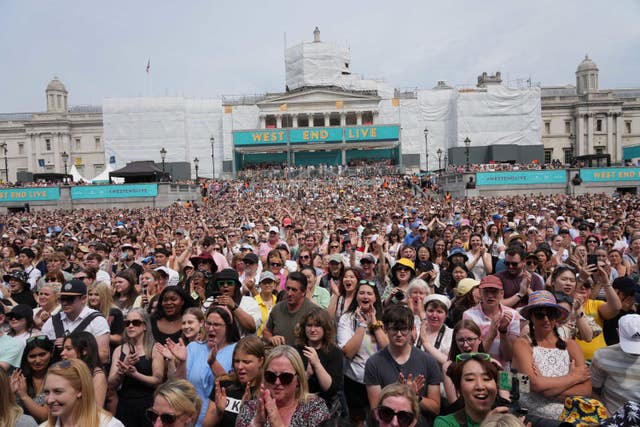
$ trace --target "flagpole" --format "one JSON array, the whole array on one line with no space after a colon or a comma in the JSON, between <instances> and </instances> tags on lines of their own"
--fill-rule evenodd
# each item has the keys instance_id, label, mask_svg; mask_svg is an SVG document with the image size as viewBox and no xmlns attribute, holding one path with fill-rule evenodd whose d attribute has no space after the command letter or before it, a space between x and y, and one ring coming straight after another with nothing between
<instances>
[{"instance_id":1,"label":"flagpole","mask_svg":"<svg viewBox=\"0 0 640 427\"><path fill-rule=\"evenodd\" d=\"M149 97L153 97L153 93L152 78L150 72L150 59L149 57L148 62L146 67L147 79L148 77L149 91Z\"/></svg>"}]
</instances>

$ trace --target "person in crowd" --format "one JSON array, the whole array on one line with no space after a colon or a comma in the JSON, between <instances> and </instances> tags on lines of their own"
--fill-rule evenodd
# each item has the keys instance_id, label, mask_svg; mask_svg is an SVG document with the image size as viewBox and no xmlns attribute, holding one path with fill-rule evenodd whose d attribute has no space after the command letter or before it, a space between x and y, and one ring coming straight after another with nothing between
<instances>
[{"instance_id":1,"label":"person in crowd","mask_svg":"<svg viewBox=\"0 0 640 427\"><path fill-rule=\"evenodd\" d=\"M343 275L345 267L343 258L339 253L335 253L328 256L328 266L327 273L321 277L319 285L323 288L327 290L331 288L331 283L338 283Z\"/></svg>"},{"instance_id":2,"label":"person in crowd","mask_svg":"<svg viewBox=\"0 0 640 427\"><path fill-rule=\"evenodd\" d=\"M479 280L487 275L492 274L493 270L491 256L483 242L480 234L473 233L470 237L470 250L468 253L469 259L465 264L475 279Z\"/></svg>"},{"instance_id":3,"label":"person in crowd","mask_svg":"<svg viewBox=\"0 0 640 427\"><path fill-rule=\"evenodd\" d=\"M125 317L130 310L135 306L140 306L139 294L136 288L138 282L136 272L133 268L129 270L125 269L117 273L114 279L113 285L114 291L114 301L117 306L122 312Z\"/></svg>"},{"instance_id":4,"label":"person in crowd","mask_svg":"<svg viewBox=\"0 0 640 427\"><path fill-rule=\"evenodd\" d=\"M412 345L411 340L414 327L413 313L406 306L395 305L385 310L382 320L389 344L384 348L371 356L366 362L364 377L370 408L377 408L381 389L390 384L397 382L416 381L416 387L419 400L421 416L418 425L429 425L440 410L440 384L442 380L442 375L437 361L430 355Z\"/></svg>"},{"instance_id":5,"label":"person in crowd","mask_svg":"<svg viewBox=\"0 0 640 427\"><path fill-rule=\"evenodd\" d=\"M87 254L84 258L84 264L85 268L90 268L96 271L96 281L100 281L105 283L111 285L111 275L101 268L101 266L104 260L101 254L94 252Z\"/></svg>"},{"instance_id":6,"label":"person in crowd","mask_svg":"<svg viewBox=\"0 0 640 427\"><path fill-rule=\"evenodd\" d=\"M2 292L5 298L9 299L11 301L11 305L21 304L25 304L34 309L37 305L30 287L28 272L15 269L10 274L6 274L2 277L9 285L8 289L1 287Z\"/></svg>"},{"instance_id":7,"label":"person in crowd","mask_svg":"<svg viewBox=\"0 0 640 427\"><path fill-rule=\"evenodd\" d=\"M518 245L511 245L505 251L505 255L504 262L506 269L495 274L500 280L503 286L503 300L502 304L509 307L520 307L527 303L527 298L530 292L544 290L544 283L541 277L530 273L526 268L526 255L524 249Z\"/></svg>"},{"instance_id":8,"label":"person in crowd","mask_svg":"<svg viewBox=\"0 0 640 427\"><path fill-rule=\"evenodd\" d=\"M415 427L418 421L419 415L419 409L418 398L413 386L406 384L395 383L387 386L381 390L379 403L374 412L376 420L381 427Z\"/></svg>"},{"instance_id":9,"label":"person in crowd","mask_svg":"<svg viewBox=\"0 0 640 427\"><path fill-rule=\"evenodd\" d=\"M25 341L31 337L40 335L41 334L40 330L36 328L33 316L33 310L29 305L23 304L19 304L12 307L10 311L6 315L6 319L8 320L9 326L8 334L15 338Z\"/></svg>"},{"instance_id":10,"label":"person in crowd","mask_svg":"<svg viewBox=\"0 0 640 427\"><path fill-rule=\"evenodd\" d=\"M36 327L41 328L44 323L50 316L58 313L61 309L59 298L59 294L61 287L61 283L53 282L45 282L45 284L38 287L38 293L37 298L38 306L33 310L34 320Z\"/></svg>"},{"instance_id":11,"label":"person in crowd","mask_svg":"<svg viewBox=\"0 0 640 427\"><path fill-rule=\"evenodd\" d=\"M19 427L37 427L37 424L33 417L24 413L22 408L17 404L15 395L12 391L9 377L4 371L0 369L0 425L4 426Z\"/></svg>"},{"instance_id":12,"label":"person in crowd","mask_svg":"<svg viewBox=\"0 0 640 427\"><path fill-rule=\"evenodd\" d=\"M273 346L284 345L282 344L295 345L295 334L292 325L296 325L312 308L317 307L314 303L306 298L307 280L306 276L300 272L294 272L289 274L287 278L285 300L278 303L274 306L270 314L265 327L262 332L264 340Z\"/></svg>"},{"instance_id":13,"label":"person in crowd","mask_svg":"<svg viewBox=\"0 0 640 427\"><path fill-rule=\"evenodd\" d=\"M61 280L55 280L65 283L73 278L73 274L69 273L63 269L68 260L64 252L55 252L48 258L46 268L46 272L38 279L37 284L38 285L45 283L45 278L53 276L59 273L63 276ZM46 275L51 274L51 276Z\"/></svg>"},{"instance_id":14,"label":"person in crowd","mask_svg":"<svg viewBox=\"0 0 640 427\"><path fill-rule=\"evenodd\" d=\"M116 416L126 425L149 426L149 422L144 416L144 411L151 406L153 390L164 381L165 364L162 354L154 349L154 343L149 316L143 308L135 308L130 311L124 322L125 326L123 344L115 349L108 379L109 386L118 390L118 402Z\"/></svg>"},{"instance_id":15,"label":"person in crowd","mask_svg":"<svg viewBox=\"0 0 640 427\"><path fill-rule=\"evenodd\" d=\"M10 371L14 367L20 367L20 363L25 345L24 341L7 335L1 327L0 330L0 368L6 372ZM5 305L0 303L0 325L4 324L6 318L5 313Z\"/></svg>"},{"instance_id":16,"label":"person in crowd","mask_svg":"<svg viewBox=\"0 0 640 427\"><path fill-rule=\"evenodd\" d=\"M263 381L258 392L258 397L248 401L241 406L236 425L242 427L272 425L272 426L287 425L306 427L316 427L329 419L330 415L324 400L309 393L306 378L302 361L298 353L293 347L286 345L281 345L270 351L266 358L262 375Z\"/></svg>"},{"instance_id":17,"label":"person in crowd","mask_svg":"<svg viewBox=\"0 0 640 427\"><path fill-rule=\"evenodd\" d=\"M159 288L159 273L154 270L147 270L140 275L139 282L140 286L141 294L140 306L147 307L149 299L163 290Z\"/></svg>"},{"instance_id":18,"label":"person in crowd","mask_svg":"<svg viewBox=\"0 0 640 427\"><path fill-rule=\"evenodd\" d=\"M529 408L530 413L541 417L557 419L562 414L564 397L576 395L589 396L591 392L590 374L582 353L576 342L571 339L564 341L558 334L557 327L569 314L569 310L556 303L554 296L549 291L535 291L530 294L529 302L520 312L529 322L529 337L519 337L513 345L513 356L512 367L528 376L531 382L531 392L522 394L520 398L523 407Z\"/></svg>"},{"instance_id":19,"label":"person in crowd","mask_svg":"<svg viewBox=\"0 0 640 427\"><path fill-rule=\"evenodd\" d=\"M94 336L83 330L82 332L74 333L65 338L60 356L62 360L75 359L79 359L86 363L92 375L96 402L100 407L104 406L107 393L107 376L99 359L97 343Z\"/></svg>"},{"instance_id":20,"label":"person in crowd","mask_svg":"<svg viewBox=\"0 0 640 427\"><path fill-rule=\"evenodd\" d=\"M191 307L186 309L182 317L182 339L187 344L196 341L204 341L206 337L206 331L204 326L205 320L204 314L199 307Z\"/></svg>"},{"instance_id":21,"label":"person in crowd","mask_svg":"<svg viewBox=\"0 0 640 427\"><path fill-rule=\"evenodd\" d=\"M272 249L267 255L266 260L265 271L269 271L273 273L276 278L278 286L277 291L285 289L285 285L287 281L288 270L284 269L285 261L281 253L276 249Z\"/></svg>"},{"instance_id":22,"label":"person in crowd","mask_svg":"<svg viewBox=\"0 0 640 427\"><path fill-rule=\"evenodd\" d=\"M386 287L383 296L382 294L383 304L385 307L391 304L396 304L405 301L407 297L406 293L410 282L415 276L414 262L407 258L399 258L391 269L391 283Z\"/></svg>"},{"instance_id":23,"label":"person in crowd","mask_svg":"<svg viewBox=\"0 0 640 427\"><path fill-rule=\"evenodd\" d=\"M239 275L239 279L242 284L241 294L251 296L258 292L258 283L262 270L262 266L257 255L253 253L249 253L245 255L241 253L237 253L241 258L244 268L243 272Z\"/></svg>"},{"instance_id":24,"label":"person in crowd","mask_svg":"<svg viewBox=\"0 0 640 427\"><path fill-rule=\"evenodd\" d=\"M640 381L640 314L628 314L620 318L618 326L619 336L619 343L596 350L590 366L591 380L594 392L594 396L602 401L611 415L629 401L640 402L640 389L638 385Z\"/></svg>"},{"instance_id":25,"label":"person in crowd","mask_svg":"<svg viewBox=\"0 0 640 427\"><path fill-rule=\"evenodd\" d=\"M242 335L255 332L261 325L262 319L259 305L253 297L249 296L243 296L241 293L241 284L238 277L238 273L234 270L229 268L218 271L214 277L214 282L216 287L220 293L216 300L216 304L225 306L231 311Z\"/></svg>"},{"instance_id":26,"label":"person in crowd","mask_svg":"<svg viewBox=\"0 0 640 427\"><path fill-rule=\"evenodd\" d=\"M416 277L421 279L428 283L430 287L434 286L435 282L439 273L439 267L431 261L431 249L426 245L421 245L417 247L417 254L415 266L416 272Z\"/></svg>"},{"instance_id":27,"label":"person in crowd","mask_svg":"<svg viewBox=\"0 0 640 427\"><path fill-rule=\"evenodd\" d=\"M182 333L182 316L187 309L193 306L193 300L183 289L177 286L171 287L166 287L159 295L156 309L151 316L151 325L154 340L159 343L165 343L168 338L177 343Z\"/></svg>"},{"instance_id":28,"label":"person in crowd","mask_svg":"<svg viewBox=\"0 0 640 427\"><path fill-rule=\"evenodd\" d=\"M61 312L54 316L49 317L42 328L42 333L51 339L55 341L56 351L61 352L64 337L75 331L79 332L85 330L94 335L98 344L99 353L101 362L105 363L109 360L110 352L109 342L110 338L110 328L107 321L101 313L96 310L90 308L86 305L87 297L87 288L84 282L80 280L74 279L63 285L60 294L60 299L62 308Z\"/></svg>"},{"instance_id":29,"label":"person in crowd","mask_svg":"<svg viewBox=\"0 0 640 427\"><path fill-rule=\"evenodd\" d=\"M10 379L12 392L15 394L18 404L23 408L25 414L32 416L36 421L41 422L47 419L49 409L45 403L45 398L43 390L47 371L53 360L53 342L49 340L45 335L31 337L26 344L23 354L20 369L15 370L11 375Z\"/></svg>"},{"instance_id":30,"label":"person in crowd","mask_svg":"<svg viewBox=\"0 0 640 427\"><path fill-rule=\"evenodd\" d=\"M464 312L463 319L473 320L481 329L483 345L486 351L506 369L513 355L512 346L514 341L520 336L522 316L517 311L502 304L503 296L503 284L499 277L490 274L482 279L479 286L481 297L479 304Z\"/></svg>"},{"instance_id":31,"label":"person in crowd","mask_svg":"<svg viewBox=\"0 0 640 427\"><path fill-rule=\"evenodd\" d=\"M261 273L258 284L259 288L259 292L254 295L254 297L260 309L261 317L260 326L255 334L261 338L263 329L266 324L272 309L277 304L277 297L274 291L276 287L276 278L271 271L265 271Z\"/></svg>"},{"instance_id":32,"label":"person in crowd","mask_svg":"<svg viewBox=\"0 0 640 427\"><path fill-rule=\"evenodd\" d=\"M203 427L235 427L237 416L243 401L255 398L262 379L261 372L265 358L265 348L262 340L253 335L248 335L240 340L234 348L233 357L233 371L228 375L221 376L216 380L214 389L209 397L209 405L202 424Z\"/></svg>"},{"instance_id":33,"label":"person in crowd","mask_svg":"<svg viewBox=\"0 0 640 427\"><path fill-rule=\"evenodd\" d=\"M97 282L90 285L88 290L87 305L88 307L98 311L106 318L110 328L110 338L109 340L111 349L115 349L115 347L121 344L124 327L124 317L122 312L113 302L110 286L102 282Z\"/></svg>"},{"instance_id":34,"label":"person in crowd","mask_svg":"<svg viewBox=\"0 0 640 427\"><path fill-rule=\"evenodd\" d=\"M414 314L415 322L418 332L419 332L422 319L426 318L425 299L431 293L431 289L425 281L417 277L411 281L407 290L408 296L407 300L408 306Z\"/></svg>"},{"instance_id":35,"label":"person in crowd","mask_svg":"<svg viewBox=\"0 0 640 427\"><path fill-rule=\"evenodd\" d=\"M455 296L452 302L451 308L449 311L446 323L450 327L458 323L462 318L465 311L477 305L480 301L480 291L479 289L480 281L470 278L465 278L460 280L454 291Z\"/></svg>"},{"instance_id":36,"label":"person in crowd","mask_svg":"<svg viewBox=\"0 0 640 427\"><path fill-rule=\"evenodd\" d=\"M593 337L593 329L584 314L582 301L577 298L574 299L576 290L577 280L574 270L568 266L562 265L555 268L550 277L550 284L554 292L554 296L560 305L566 303L570 313L566 320L558 324L558 331L562 339L574 339L579 338L590 343Z\"/></svg>"},{"instance_id":37,"label":"person in crowd","mask_svg":"<svg viewBox=\"0 0 640 427\"><path fill-rule=\"evenodd\" d=\"M16 258L17 262L21 264L23 269L27 274L28 282L30 290L36 290L37 282L42 275L42 272L36 268L34 261L36 257L35 252L31 248L27 247L23 247L18 253Z\"/></svg>"},{"instance_id":38,"label":"person in crowd","mask_svg":"<svg viewBox=\"0 0 640 427\"><path fill-rule=\"evenodd\" d=\"M449 366L447 374L451 378L457 393L464 404L463 408L445 416L440 416L435 419L434 427L451 427L474 426L480 425L485 418L493 412L506 412L508 408L504 407L493 408L495 402L498 395L498 368L491 360L491 356L486 353L461 353L456 357L456 361Z\"/></svg>"},{"instance_id":39,"label":"person in crowd","mask_svg":"<svg viewBox=\"0 0 640 427\"><path fill-rule=\"evenodd\" d=\"M455 295L455 291L460 281L469 278L473 279L473 276L467 267L465 263L450 262L446 270L443 271L440 277L439 291L447 296L452 297Z\"/></svg>"},{"instance_id":40,"label":"person in crowd","mask_svg":"<svg viewBox=\"0 0 640 427\"><path fill-rule=\"evenodd\" d=\"M136 260L136 256L138 249L133 245L128 243L124 243L120 248L120 257L116 271L116 274L127 269L128 268L132 268L135 272L136 283L137 281L137 277L144 272L144 268Z\"/></svg>"},{"instance_id":41,"label":"person in crowd","mask_svg":"<svg viewBox=\"0 0 640 427\"><path fill-rule=\"evenodd\" d=\"M451 328L444 324L452 302L447 297L439 294L433 294L426 297L424 304L425 308L425 316L420 319L418 340L416 342L416 346L432 356L442 366L447 360L452 342L453 333Z\"/></svg>"},{"instance_id":42,"label":"person in crowd","mask_svg":"<svg viewBox=\"0 0 640 427\"><path fill-rule=\"evenodd\" d=\"M337 322L351 304L355 296L355 291L359 281L361 278L358 270L350 267L344 269L342 278L339 282L332 284L330 289L331 293L331 297L328 309L330 315Z\"/></svg>"},{"instance_id":43,"label":"person in crowd","mask_svg":"<svg viewBox=\"0 0 640 427\"><path fill-rule=\"evenodd\" d=\"M310 393L315 393L324 400L328 408L336 408L336 413L342 407L337 394L343 390L343 356L341 351L335 344L335 324L326 310L320 307L316 307L307 313L296 327L297 342L296 347L304 364L305 372Z\"/></svg>"},{"instance_id":44,"label":"person in crowd","mask_svg":"<svg viewBox=\"0 0 640 427\"><path fill-rule=\"evenodd\" d=\"M345 395L350 396L347 401L351 420L360 425L364 422L369 406L364 379L365 365L370 356L384 347L388 344L388 338L382 327L382 310L381 301L375 281L360 280L355 290L355 297L345 312L338 321L337 336L337 345L341 348L345 358L344 369L344 385Z\"/></svg>"},{"instance_id":45,"label":"person in crowd","mask_svg":"<svg viewBox=\"0 0 640 427\"><path fill-rule=\"evenodd\" d=\"M604 320L603 333L606 343L609 346L619 343L618 326L619 318L628 314L637 314L637 308L635 296L640 289L631 277L622 277L614 280L612 285L621 302L621 308L618 314L613 319Z\"/></svg>"},{"instance_id":46,"label":"person in crowd","mask_svg":"<svg viewBox=\"0 0 640 427\"><path fill-rule=\"evenodd\" d=\"M312 301L317 305L327 310L330 302L330 295L329 290L322 287L317 284L318 280L316 273L314 268L310 267L306 267L300 270L307 278L307 289L306 298Z\"/></svg>"},{"instance_id":47,"label":"person in crowd","mask_svg":"<svg viewBox=\"0 0 640 427\"><path fill-rule=\"evenodd\" d=\"M166 346L173 354L176 359L177 367L177 377L186 379L193 384L203 403L198 419L197 425L201 425L208 408L210 395L217 377L228 374L232 367L232 357L235 346L240 338L239 332L232 315L225 306L215 306L209 309L205 317L206 340L201 342L193 341L186 346L181 338L176 342L168 339Z\"/></svg>"},{"instance_id":48,"label":"person in crowd","mask_svg":"<svg viewBox=\"0 0 640 427\"><path fill-rule=\"evenodd\" d=\"M154 391L153 400L153 404L150 408L146 410L146 417L154 426L193 427L201 409L202 401L195 389L187 380L174 380L162 384Z\"/></svg>"}]
</instances>

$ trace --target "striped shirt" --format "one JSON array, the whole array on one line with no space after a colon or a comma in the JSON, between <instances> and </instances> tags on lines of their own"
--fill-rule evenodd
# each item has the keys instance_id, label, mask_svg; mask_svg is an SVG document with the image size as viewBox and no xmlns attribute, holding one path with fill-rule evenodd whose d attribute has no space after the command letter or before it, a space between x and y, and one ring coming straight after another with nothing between
<instances>
[{"instance_id":1,"label":"striped shirt","mask_svg":"<svg viewBox=\"0 0 640 427\"><path fill-rule=\"evenodd\" d=\"M624 405L629 400L636 401L640 401L640 355L626 353L621 349L619 344L614 345L602 348L596 351L591 364L592 384L595 389L602 388L601 394L602 400L610 414Z\"/></svg>"}]
</instances>

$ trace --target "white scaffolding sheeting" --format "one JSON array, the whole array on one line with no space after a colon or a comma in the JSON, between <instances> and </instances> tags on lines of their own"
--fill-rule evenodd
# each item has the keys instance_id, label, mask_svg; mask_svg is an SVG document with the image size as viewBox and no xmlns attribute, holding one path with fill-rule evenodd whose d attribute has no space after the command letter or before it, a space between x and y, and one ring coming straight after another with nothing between
<instances>
[{"instance_id":1,"label":"white scaffolding sheeting","mask_svg":"<svg viewBox=\"0 0 640 427\"><path fill-rule=\"evenodd\" d=\"M285 49L286 78L286 83L289 89L292 90L305 86L329 86L334 85L338 86L339 79L344 75L350 73L349 65L350 61L350 54L348 49L331 43L319 42L311 42L309 43L302 43Z\"/></svg>"},{"instance_id":2,"label":"white scaffolding sheeting","mask_svg":"<svg viewBox=\"0 0 640 427\"><path fill-rule=\"evenodd\" d=\"M510 144L526 146L541 144L541 102L540 89L536 87L521 89L513 89L498 85L487 86L487 91L478 91L461 92L458 97L457 114L458 137L454 145L460 147L464 146L464 139L468 137L472 142L472 146L480 146Z\"/></svg>"},{"instance_id":3,"label":"white scaffolding sheeting","mask_svg":"<svg viewBox=\"0 0 640 427\"><path fill-rule=\"evenodd\" d=\"M117 98L105 99L103 105L104 135L106 157L115 156L117 168L124 166L127 162L142 160L152 160L160 163L160 150L164 147L167 151L166 162L184 161L192 163L192 175L195 175L193 160L196 156L200 160L199 169L199 176L211 176L212 170L211 161L207 161L211 156L210 136L214 136L215 140L214 156L216 164L216 172L222 171L222 111L221 101L216 99L187 99L180 97L173 98Z\"/></svg>"}]
</instances>

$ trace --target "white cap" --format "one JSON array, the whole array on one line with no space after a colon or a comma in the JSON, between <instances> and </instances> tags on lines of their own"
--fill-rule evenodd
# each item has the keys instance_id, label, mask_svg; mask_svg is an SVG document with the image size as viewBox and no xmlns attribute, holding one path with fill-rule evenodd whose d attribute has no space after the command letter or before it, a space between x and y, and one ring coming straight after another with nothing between
<instances>
[{"instance_id":1,"label":"white cap","mask_svg":"<svg viewBox=\"0 0 640 427\"><path fill-rule=\"evenodd\" d=\"M627 314L619 319L618 325L620 342L620 346L625 353L636 354L640 355L640 314Z\"/></svg>"},{"instance_id":2,"label":"white cap","mask_svg":"<svg viewBox=\"0 0 640 427\"><path fill-rule=\"evenodd\" d=\"M537 218L533 215L529 215L527 218L527 220L534 220Z\"/></svg>"},{"instance_id":3,"label":"white cap","mask_svg":"<svg viewBox=\"0 0 640 427\"><path fill-rule=\"evenodd\" d=\"M449 298L447 296L439 294L431 294L426 297L424 301L424 306L426 307L429 302L434 301L438 301L445 305L447 308L447 310L449 310L451 306L451 302Z\"/></svg>"},{"instance_id":4,"label":"white cap","mask_svg":"<svg viewBox=\"0 0 640 427\"><path fill-rule=\"evenodd\" d=\"M558 216L556 219L556 221L563 221L566 219L562 216Z\"/></svg>"},{"instance_id":5,"label":"white cap","mask_svg":"<svg viewBox=\"0 0 640 427\"><path fill-rule=\"evenodd\" d=\"M276 226L272 226L269 228L269 232L279 233L279 228Z\"/></svg>"}]
</instances>

